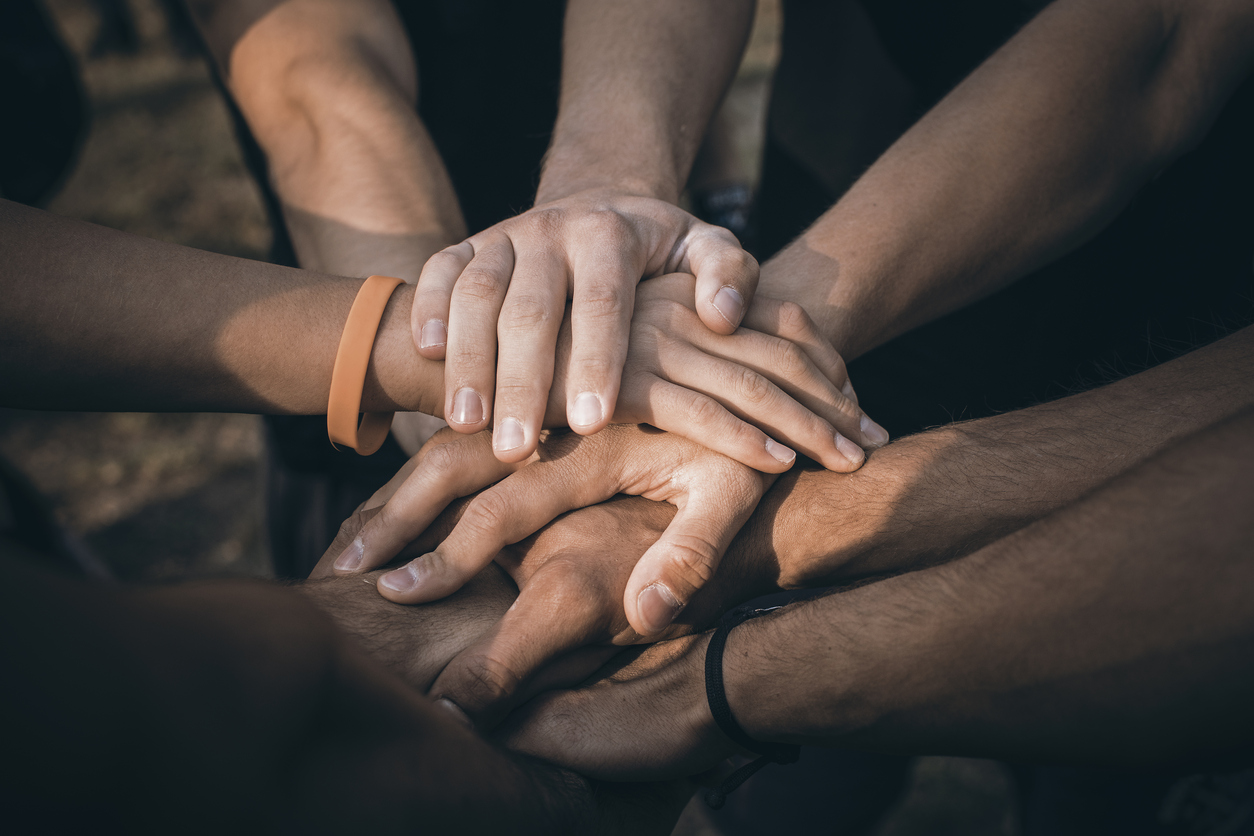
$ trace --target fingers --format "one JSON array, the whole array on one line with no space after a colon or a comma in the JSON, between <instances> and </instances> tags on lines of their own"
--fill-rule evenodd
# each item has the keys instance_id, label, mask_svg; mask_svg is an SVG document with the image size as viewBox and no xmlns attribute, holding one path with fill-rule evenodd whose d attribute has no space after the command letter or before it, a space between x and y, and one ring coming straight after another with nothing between
<instances>
[{"instance_id":1,"label":"fingers","mask_svg":"<svg viewBox=\"0 0 1254 836\"><path fill-rule=\"evenodd\" d=\"M744 524L763 495L761 480L742 480L739 485L728 484L729 480L720 480L721 485L704 481L695 485L663 534L643 555L633 570L624 593L624 610L631 627L643 637L657 636L670 626L696 594L714 574L734 536Z\"/></svg>"},{"instance_id":2,"label":"fingers","mask_svg":"<svg viewBox=\"0 0 1254 836\"><path fill-rule=\"evenodd\" d=\"M554 373L554 358L558 336L566 306L567 272L565 264L549 252L524 249L518 252L508 292L501 310L497 333L500 349L496 377L493 442L495 455L503 461L515 462L526 458L535 450L542 424Z\"/></svg>"},{"instance_id":3,"label":"fingers","mask_svg":"<svg viewBox=\"0 0 1254 836\"><path fill-rule=\"evenodd\" d=\"M776 441L752 424L740 419L716 400L700 392L653 377L646 381L642 378L633 380L623 396L643 405L639 421L677 434L764 473L781 473L792 467L796 457L795 451Z\"/></svg>"},{"instance_id":4,"label":"fingers","mask_svg":"<svg viewBox=\"0 0 1254 836\"><path fill-rule=\"evenodd\" d=\"M406 566L380 578L379 588L384 597L399 603L416 604L441 599L453 593L491 562L504 547L525 539L564 512L608 499L618 491L617 482L603 480L598 471L571 478L570 468L563 464L540 461L528 465L472 500L452 532L437 549L419 557Z\"/></svg>"},{"instance_id":5,"label":"fingers","mask_svg":"<svg viewBox=\"0 0 1254 836\"><path fill-rule=\"evenodd\" d=\"M445 419L454 430L464 433L474 433L486 428L490 420L497 354L497 323L514 267L514 253L508 237L499 235L481 240L471 239L474 255L456 280L450 302L445 367Z\"/></svg>"},{"instance_id":6,"label":"fingers","mask_svg":"<svg viewBox=\"0 0 1254 836\"><path fill-rule=\"evenodd\" d=\"M444 699L456 704L482 731L495 726L521 698L530 679L553 658L602 636L604 613L608 608L596 580L582 577L576 570L577 564L563 563L561 572L551 572L535 578L525 587L512 607L490 631L451 661L432 686L429 695L436 700Z\"/></svg>"},{"instance_id":7,"label":"fingers","mask_svg":"<svg viewBox=\"0 0 1254 836\"><path fill-rule=\"evenodd\" d=\"M469 243L464 242L439 252L430 257L423 267L417 286L411 310L411 328L415 345L420 355L430 360L442 360L445 356L450 301L453 289L459 277L474 256L474 249Z\"/></svg>"},{"instance_id":8,"label":"fingers","mask_svg":"<svg viewBox=\"0 0 1254 836\"><path fill-rule=\"evenodd\" d=\"M759 277L759 266L755 259L742 249L732 234L724 229L704 224L690 232L686 256L680 269L693 274L696 279L696 300L698 316L707 327L718 334L731 334L741 324L755 293Z\"/></svg>"},{"instance_id":9,"label":"fingers","mask_svg":"<svg viewBox=\"0 0 1254 836\"><path fill-rule=\"evenodd\" d=\"M601 230L604 244L594 250L593 257L579 260L575 266L572 306L572 342L566 382L567 424L572 430L583 435L595 433L608 424L616 408L623 367L626 361L636 288L641 276L631 251L623 241L626 233L612 226Z\"/></svg>"},{"instance_id":10,"label":"fingers","mask_svg":"<svg viewBox=\"0 0 1254 836\"><path fill-rule=\"evenodd\" d=\"M341 575L366 571L384 565L421 534L453 500L470 494L505 477L520 465L502 463L491 454L488 434L483 434L433 446L414 458L385 488L391 488L390 497L345 546L333 564L333 573ZM403 477L399 485L394 484Z\"/></svg>"},{"instance_id":11,"label":"fingers","mask_svg":"<svg viewBox=\"0 0 1254 836\"><path fill-rule=\"evenodd\" d=\"M712 346L708 353L682 365L670 377L673 382L693 386L714 395L732 411L798 448L830 469L843 472L861 465L864 456L860 450L878 447L887 439L874 434L877 427L811 360L806 351L795 342L744 329L729 337L715 337L712 341L722 345ZM834 454L849 460L847 464L832 458ZM734 361L713 355L734 355Z\"/></svg>"}]
</instances>

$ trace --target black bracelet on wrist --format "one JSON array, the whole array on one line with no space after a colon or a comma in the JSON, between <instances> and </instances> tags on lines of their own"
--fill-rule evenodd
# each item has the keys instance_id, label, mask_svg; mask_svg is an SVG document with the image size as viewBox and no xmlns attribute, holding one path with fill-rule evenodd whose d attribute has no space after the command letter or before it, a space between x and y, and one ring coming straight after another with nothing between
<instances>
[{"instance_id":1,"label":"black bracelet on wrist","mask_svg":"<svg viewBox=\"0 0 1254 836\"><path fill-rule=\"evenodd\" d=\"M724 688L722 659L727 639L732 629L747 620L781 609L778 605L764 608L736 608L724 615L707 646L705 662L705 681L707 698L712 715L720 730L737 745L760 756L756 760L739 768L726 778L717 788L709 790L706 795L707 804L713 809L721 809L728 795L769 763L790 764L799 760L800 746L791 744L765 743L752 739L740 726L731 711Z\"/></svg>"}]
</instances>

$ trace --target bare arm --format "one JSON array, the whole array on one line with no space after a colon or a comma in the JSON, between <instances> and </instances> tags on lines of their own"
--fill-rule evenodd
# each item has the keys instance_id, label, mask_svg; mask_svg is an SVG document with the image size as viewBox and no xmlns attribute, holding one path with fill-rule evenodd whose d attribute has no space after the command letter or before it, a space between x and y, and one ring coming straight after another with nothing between
<instances>
[{"instance_id":1,"label":"bare arm","mask_svg":"<svg viewBox=\"0 0 1254 836\"><path fill-rule=\"evenodd\" d=\"M801 302L848 360L900 333L991 293L1087 240L1109 222L1150 178L1198 142L1249 69L1254 39L1254 6L1232 0L1204 3L1129 0L1101 3L1061 0L1048 7L894 144L839 202L794 243L763 267L764 294Z\"/></svg>"},{"instance_id":2,"label":"bare arm","mask_svg":"<svg viewBox=\"0 0 1254 836\"><path fill-rule=\"evenodd\" d=\"M599 0L574 0L567 8L560 111L537 197L537 205L589 189L609 189L677 203L707 127L736 70L753 15L753 3L651 1L627 5Z\"/></svg>"},{"instance_id":3,"label":"bare arm","mask_svg":"<svg viewBox=\"0 0 1254 836\"><path fill-rule=\"evenodd\" d=\"M901 439L877 451L858 472L847 474L801 471L781 476L727 555L736 561L739 550L758 555L757 565L770 572L769 584L784 587L810 587L849 579L901 572L966 554L1063 507L1117 475L1190 434L1254 406L1254 327L1248 327L1214 344L1115 383L1032 408L948 426Z\"/></svg>"},{"instance_id":4,"label":"bare arm","mask_svg":"<svg viewBox=\"0 0 1254 836\"><path fill-rule=\"evenodd\" d=\"M1248 512L1254 500L1254 410L1247 410L1167 449L1051 517L959 560L790 607L732 630L723 661L726 692L736 719L755 739L1049 761L1147 763L1248 752L1254 733L1247 706L1254 695L1254 620L1247 600L1254 581L1254 519ZM626 669L587 689L545 696L528 708L511 736L516 746L594 775L628 780L703 770L735 750L714 725L704 698L705 635L655 645Z\"/></svg>"},{"instance_id":5,"label":"bare arm","mask_svg":"<svg viewBox=\"0 0 1254 836\"><path fill-rule=\"evenodd\" d=\"M4 345L0 365L5 405L25 408L159 411L210 410L319 414L325 411L336 347L360 280L336 277L203 252L98 227L7 202L0 202L0 283L6 300L0 311ZM439 408L443 364L418 357L409 338L406 304L413 290L402 287L396 292L384 316L367 378L364 407L371 410L414 409L431 412Z\"/></svg>"},{"instance_id":6,"label":"bare arm","mask_svg":"<svg viewBox=\"0 0 1254 836\"><path fill-rule=\"evenodd\" d=\"M420 89L414 58L397 14L387 0L214 0L191 4L202 30L232 93L265 154L299 261L306 268L355 277L381 273L416 281L423 263L432 254L467 234L452 186L435 147L414 110Z\"/></svg>"}]
</instances>

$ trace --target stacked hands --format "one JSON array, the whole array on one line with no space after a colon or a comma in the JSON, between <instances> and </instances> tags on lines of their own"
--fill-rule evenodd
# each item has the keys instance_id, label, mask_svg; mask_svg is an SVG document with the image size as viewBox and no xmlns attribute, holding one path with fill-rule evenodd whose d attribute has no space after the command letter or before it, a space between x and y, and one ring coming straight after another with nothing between
<instances>
[{"instance_id":1,"label":"stacked hands","mask_svg":"<svg viewBox=\"0 0 1254 836\"><path fill-rule=\"evenodd\" d=\"M579 684L624 646L689 636L717 619L726 609L775 586L769 567L719 566L724 554L777 475L794 466L797 450L832 471L854 472L888 435L861 411L841 357L797 304L754 296L758 267L727 232L687 217L678 236L666 237L673 220L595 208L567 224L568 205L536 209L435 255L423 269L413 307L414 339L424 357L445 360L445 408L450 428L439 432L345 524L314 575L364 573L408 556L408 563L376 576L378 592L399 604L421 604L447 598L495 561L518 584L519 597L498 622L448 661L426 690L437 702L484 732L495 727L516 707L540 693ZM582 756L553 741L572 740L539 722L512 726L514 745L603 778L683 776L709 767L730 753L726 742L676 741L666 721L611 758ZM618 674L631 679L705 644L703 636L654 650ZM670 720L705 711L702 692L671 702ZM545 429L545 416L561 415L555 368L569 428Z\"/></svg>"}]
</instances>

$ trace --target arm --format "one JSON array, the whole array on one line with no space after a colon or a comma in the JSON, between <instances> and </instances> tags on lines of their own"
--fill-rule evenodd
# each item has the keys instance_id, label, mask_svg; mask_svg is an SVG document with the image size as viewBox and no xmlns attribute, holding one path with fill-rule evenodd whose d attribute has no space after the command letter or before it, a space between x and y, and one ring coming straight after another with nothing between
<instances>
[{"instance_id":1,"label":"arm","mask_svg":"<svg viewBox=\"0 0 1254 836\"><path fill-rule=\"evenodd\" d=\"M1 767L6 805L18 821L93 822L128 832L186 830L188 810L196 810L196 829L229 830L243 821L268 832L334 833L338 832L407 833L433 827L443 832L587 832L596 807L586 782L570 774L502 755L370 659L322 613L294 592L254 582L217 582L151 590L96 586L41 571L39 557L0 537L0 564L7 580L0 592L0 656L10 679L0 698L4 711L24 719L0 732L7 757ZM77 787L71 800L64 797L66 785Z\"/></svg>"},{"instance_id":2,"label":"arm","mask_svg":"<svg viewBox=\"0 0 1254 836\"><path fill-rule=\"evenodd\" d=\"M1148 180L1198 142L1249 69L1254 41L1254 8L1246 3L1119 0L1107 3L1061 0L1049 6L894 144L828 213L763 268L763 293L800 302L848 360L903 332L989 294L1084 242L1104 227Z\"/></svg>"},{"instance_id":3,"label":"arm","mask_svg":"<svg viewBox=\"0 0 1254 836\"><path fill-rule=\"evenodd\" d=\"M1254 571L1249 555L1254 536L1254 408L1184 438L1055 514L959 560L796 605L732 630L723 661L727 697L737 720L754 739L1046 761L1148 763L1219 756L1246 749L1254 740L1248 705L1254 697L1254 620L1247 602ZM631 780L706 770L735 749L717 730L704 699L705 635L657 645L606 681L584 690L546 696L524 712L510 739L524 750L600 777Z\"/></svg>"},{"instance_id":4,"label":"arm","mask_svg":"<svg viewBox=\"0 0 1254 836\"><path fill-rule=\"evenodd\" d=\"M1254 405L1254 327L1248 327L1209 346L1107 386L1020 411L952 425L899 440L874 453L857 473L841 474L797 470L780 477L725 558L742 562L739 551L754 555L768 585L786 588L808 587L911 570L968 553L1057 510L1184 437Z\"/></svg>"},{"instance_id":5,"label":"arm","mask_svg":"<svg viewBox=\"0 0 1254 836\"><path fill-rule=\"evenodd\" d=\"M353 277L381 273L416 281L423 262L434 252L465 237L465 227L449 177L430 138L415 111L419 82L412 52L396 13L387 0L215 0L191 5L222 74L263 151L301 267Z\"/></svg>"},{"instance_id":6,"label":"arm","mask_svg":"<svg viewBox=\"0 0 1254 836\"><path fill-rule=\"evenodd\" d=\"M318 414L325 412L332 368L341 331L361 282L184 248L66 219L8 202L0 202L0 284L6 297L0 315L5 344L0 360L5 405L26 408L171 411L200 410ZM442 386L442 364L418 357L409 338L406 306L413 289L402 287L395 293L382 320L366 382L362 408L374 411L409 410L436 411Z\"/></svg>"},{"instance_id":7,"label":"arm","mask_svg":"<svg viewBox=\"0 0 1254 836\"><path fill-rule=\"evenodd\" d=\"M677 270L696 276L696 309L701 322L718 334L729 334L740 324L757 281L758 267L727 231L700 222L676 206L704 131L735 68L751 23L752 2L610 3L599 0L571 2L566 15L560 109L534 209L482 232L427 263L413 311L414 338L421 343L422 330L448 324L448 346L434 346L425 356L449 360L446 408L455 430L471 433L493 426L501 461L522 461L535 450L545 396L553 385L552 359L566 299L572 299L572 372L560 390L572 428L584 435L601 430L616 414L637 282Z\"/></svg>"},{"instance_id":8,"label":"arm","mask_svg":"<svg viewBox=\"0 0 1254 836\"><path fill-rule=\"evenodd\" d=\"M412 604L450 591L449 575L467 576L494 555L522 589L519 599L497 626L455 659L431 687L486 726L531 692L535 673L559 654L593 643L625 644L702 629L734 604L783 588L818 587L907 572L964 556L1056 511L1193 432L1254 405L1254 327L1208 347L1107 387L1020 412L959 424L900 440L874 453L859 472L848 474L793 470L780 477L720 559L720 554L740 524L740 509L760 497L764 483L710 452L685 450L682 440L618 428L591 439L557 438L544 443L539 463L525 467L468 503L457 528L426 532L403 556L422 555L409 566L383 577L379 589L390 599ZM436 440L369 503L376 517L348 521L323 561L322 571L349 572L382 564L415 538L449 500L478 489L483 468L501 466L469 440L447 445ZM686 605L665 632L642 629L643 587L661 579ZM557 513L617 492L640 493L683 508L672 520L667 505L616 500L567 515L516 545L508 546ZM701 496L703 484L719 485L713 495Z\"/></svg>"},{"instance_id":9,"label":"arm","mask_svg":"<svg viewBox=\"0 0 1254 836\"><path fill-rule=\"evenodd\" d=\"M673 3L657 0L625 6L602 0L576 0L568 5L565 24L562 87L558 118L536 198L539 205L590 190L605 190L654 198L677 204L707 127L734 74L748 36L753 13L752 3L683 2Z\"/></svg>"}]
</instances>

